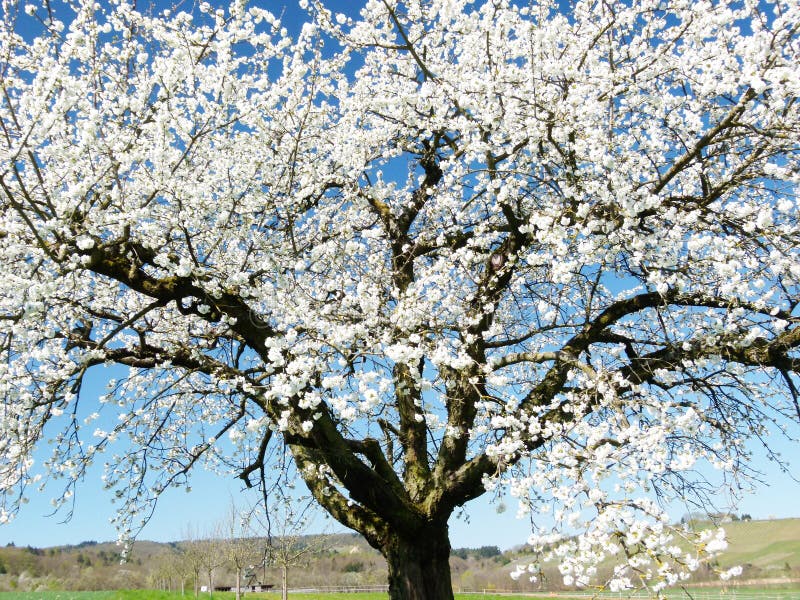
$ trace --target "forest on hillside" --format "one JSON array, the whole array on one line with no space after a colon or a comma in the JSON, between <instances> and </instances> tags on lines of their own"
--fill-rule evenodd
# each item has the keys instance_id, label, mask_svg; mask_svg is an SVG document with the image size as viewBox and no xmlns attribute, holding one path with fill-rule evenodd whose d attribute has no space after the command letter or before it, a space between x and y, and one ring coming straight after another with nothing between
<instances>
[{"instance_id":1,"label":"forest on hillside","mask_svg":"<svg viewBox=\"0 0 800 600\"><path fill-rule=\"evenodd\" d=\"M192 592L195 582L187 561L193 550L192 544L202 543L209 552L205 564L199 564L198 585L207 585L209 566L214 586L233 586L235 581L235 568L224 560L227 554L224 539L161 543L142 541L136 543L128 560L122 562L121 550L115 543L88 541L76 545L40 548L10 544L0 548L0 591L75 590L97 590L147 588ZM697 574L695 581L701 582L715 579L714 568L727 568L738 563L744 568L740 580L800 579L800 518L770 521L742 520L724 523L730 542L729 548L714 565ZM386 564L381 555L356 534L335 534L323 536L303 536L293 543L308 550L288 568L289 587L296 588L353 586L362 587L383 585L386 581ZM510 576L517 563L529 562L533 557L529 548L521 547L502 552L497 546L487 545L482 547L452 549L450 562L454 589L462 591L491 590L530 591L564 589L555 565L545 566L534 583L526 575L514 580ZM280 565L275 559L263 566L263 550L266 540L254 538L249 540L253 553L245 574L245 580L280 587ZM691 527L710 527L711 522L692 520Z\"/></svg>"}]
</instances>

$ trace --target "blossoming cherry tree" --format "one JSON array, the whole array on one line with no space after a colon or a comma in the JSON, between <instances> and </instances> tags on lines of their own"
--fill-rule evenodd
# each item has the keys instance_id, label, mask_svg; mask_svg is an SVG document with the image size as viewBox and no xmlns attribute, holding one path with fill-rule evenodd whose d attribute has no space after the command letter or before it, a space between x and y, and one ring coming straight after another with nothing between
<instances>
[{"instance_id":1,"label":"blossoming cherry tree","mask_svg":"<svg viewBox=\"0 0 800 600\"><path fill-rule=\"evenodd\" d=\"M318 0L303 0L309 19L296 34L258 4L200 5L192 13L138 8L130 1L21 4L3 0L0 32L0 520L10 520L38 477L64 478L64 502L93 461L105 462L105 482L118 502L120 535L133 536L160 494L201 464L239 475L247 486L268 485L273 448L284 448L314 497L335 519L365 536L387 558L392 599L450 600L448 520L459 507L493 490L512 494L536 527L529 542L543 557L558 558L564 582L584 586L594 579L616 590L677 583L725 544L719 535L671 529L665 507L675 498L702 500L715 493L713 467L735 486L748 474L749 440L798 423L800 110L800 5L794 0L578 0L569 6L550 0L366 0L357 14L335 14ZM88 377L114 377L100 398L82 386ZM32 461L37 445L53 450L41 468ZM514 573L536 574L535 564Z\"/></svg>"}]
</instances>

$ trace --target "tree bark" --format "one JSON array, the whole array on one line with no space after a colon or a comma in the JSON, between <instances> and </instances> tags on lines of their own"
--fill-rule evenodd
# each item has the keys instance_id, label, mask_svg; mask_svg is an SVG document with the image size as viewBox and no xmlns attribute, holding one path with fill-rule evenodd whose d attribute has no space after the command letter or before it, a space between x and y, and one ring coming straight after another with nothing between
<instances>
[{"instance_id":1,"label":"tree bark","mask_svg":"<svg viewBox=\"0 0 800 600\"><path fill-rule=\"evenodd\" d=\"M283 563L281 572L282 588L282 600L287 600L288 594L288 565Z\"/></svg>"},{"instance_id":2,"label":"tree bark","mask_svg":"<svg viewBox=\"0 0 800 600\"><path fill-rule=\"evenodd\" d=\"M453 600L453 593L449 561L450 547L447 524L427 528L417 535L391 534L381 550L388 563L389 594L391 600Z\"/></svg>"},{"instance_id":3,"label":"tree bark","mask_svg":"<svg viewBox=\"0 0 800 600\"><path fill-rule=\"evenodd\" d=\"M458 473L451 477L451 491L433 486L416 503L388 482L381 494L373 494L355 485L358 481L349 481L356 489L347 488L355 502L328 484L327 480L317 475L316 465L326 463L321 451L311 450L299 444L293 444L292 451L306 484L317 502L342 524L361 533L372 547L380 551L387 561L390 600L453 600L453 595L449 562L450 546L447 521L455 506L480 495L483 489L478 473L489 459L473 466L466 474ZM379 501L393 493L399 494L391 506L381 505ZM414 489L423 490L427 485L416 481L406 485ZM375 463L381 459L376 455ZM409 470L410 478L415 476Z\"/></svg>"}]
</instances>

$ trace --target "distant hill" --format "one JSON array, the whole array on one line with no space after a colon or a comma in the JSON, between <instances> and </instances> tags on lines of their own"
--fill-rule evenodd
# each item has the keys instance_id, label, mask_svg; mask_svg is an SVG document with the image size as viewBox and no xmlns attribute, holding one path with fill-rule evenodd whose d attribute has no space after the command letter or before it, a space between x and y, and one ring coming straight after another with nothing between
<instances>
[{"instance_id":1,"label":"distant hill","mask_svg":"<svg viewBox=\"0 0 800 600\"><path fill-rule=\"evenodd\" d=\"M719 559L720 566L728 567L738 565L745 567L746 574L756 574L770 577L777 576L794 571L797 575L800 571L800 518L793 519L734 521L722 524L726 531L730 547Z\"/></svg>"},{"instance_id":2,"label":"distant hill","mask_svg":"<svg viewBox=\"0 0 800 600\"><path fill-rule=\"evenodd\" d=\"M77 545L43 548L0 546L0 591L61 589L68 590L89 590L135 588L180 589L181 583L189 590L193 584L190 575L180 575L178 565L181 554L187 548L185 542L160 543L138 540L128 561L120 565L120 549L115 543L87 541ZM800 578L800 517L795 519L734 521L722 523L728 533L729 549L718 560L717 566L725 568L735 565L744 566L743 580ZM313 545L318 549L308 563L290 570L290 585L294 587L326 586L365 586L380 585L386 583L386 565L382 557L357 534L343 533L324 537L324 542L319 544L321 536L305 536L299 543ZM454 589L467 591L500 589L518 591L541 591L541 583L510 579L509 574L517 563L529 558L524 548L501 553L494 545L477 548L452 550L451 565ZM276 568L261 568L253 571L253 576L267 583L277 583L281 579ZM548 590L561 588L556 566L545 570L545 583ZM234 577L229 569L220 566L215 573L215 584L230 585ZM719 526L709 521L694 519L689 525L699 529ZM697 581L712 575L700 573Z\"/></svg>"},{"instance_id":3,"label":"distant hill","mask_svg":"<svg viewBox=\"0 0 800 600\"><path fill-rule=\"evenodd\" d=\"M768 520L757 520L720 517L712 520L692 518L686 525L696 530L701 530L721 527L725 529L729 547L715 559L710 568L703 569L693 574L690 583L719 581L716 571L724 570L737 565L743 568L742 574L736 581L750 581L788 579L796 581L800 580L800 518ZM548 567L545 571L545 576L549 576L552 588L558 588L558 575L555 569ZM610 562L605 567L610 570L612 566ZM519 557L524 559L524 549ZM679 546L685 545L678 541Z\"/></svg>"}]
</instances>

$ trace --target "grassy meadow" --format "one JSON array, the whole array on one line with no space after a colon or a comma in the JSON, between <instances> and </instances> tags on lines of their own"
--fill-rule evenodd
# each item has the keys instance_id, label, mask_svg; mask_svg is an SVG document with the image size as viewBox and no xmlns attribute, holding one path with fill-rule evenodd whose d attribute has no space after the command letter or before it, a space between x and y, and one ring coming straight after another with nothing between
<instances>
[{"instance_id":1,"label":"grassy meadow","mask_svg":"<svg viewBox=\"0 0 800 600\"><path fill-rule=\"evenodd\" d=\"M179 593L151 590L123 590L119 591L85 591L81 592L59 591L19 592L0 592L0 600L195 600L192 592L183 595ZM668 600L800 600L800 586L784 586L771 586L691 589L687 591L676 589L668 591ZM628 598L642 600L649 597L641 592L629 596L615 593L601 593L594 596L589 592L565 593L522 594L520 595L489 593L456 594L456 600L607 600ZM302 593L290 594L290 600L387 600L388 594L376 592L372 593ZM243 595L244 600L279 600L281 594L272 592L262 594L252 593ZM215 592L212 598L218 600L235 600L235 594L227 592ZM209 594L201 593L198 600L213 600Z\"/></svg>"},{"instance_id":2,"label":"grassy meadow","mask_svg":"<svg viewBox=\"0 0 800 600\"><path fill-rule=\"evenodd\" d=\"M800 564L800 519L783 519L779 520L764 520L740 521L724 524L730 546L719 558L720 566L749 565L776 575L785 570L787 566ZM795 597L800 599L800 595Z\"/></svg>"}]
</instances>

